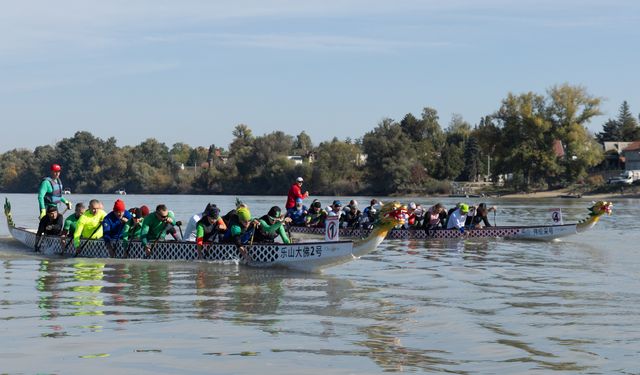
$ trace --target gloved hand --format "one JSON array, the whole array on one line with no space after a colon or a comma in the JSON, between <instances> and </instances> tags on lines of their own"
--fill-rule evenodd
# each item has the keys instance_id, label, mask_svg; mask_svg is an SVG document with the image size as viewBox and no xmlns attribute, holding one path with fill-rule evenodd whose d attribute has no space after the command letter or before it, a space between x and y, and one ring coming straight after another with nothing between
<instances>
[{"instance_id":1,"label":"gloved hand","mask_svg":"<svg viewBox=\"0 0 640 375\"><path fill-rule=\"evenodd\" d=\"M462 228L459 228L460 233L464 233L465 230L464 227L460 227Z\"/></svg>"},{"instance_id":2,"label":"gloved hand","mask_svg":"<svg viewBox=\"0 0 640 375\"><path fill-rule=\"evenodd\" d=\"M46 208L45 210L44 208L40 210L39 220L40 219L42 219L46 214Z\"/></svg>"}]
</instances>

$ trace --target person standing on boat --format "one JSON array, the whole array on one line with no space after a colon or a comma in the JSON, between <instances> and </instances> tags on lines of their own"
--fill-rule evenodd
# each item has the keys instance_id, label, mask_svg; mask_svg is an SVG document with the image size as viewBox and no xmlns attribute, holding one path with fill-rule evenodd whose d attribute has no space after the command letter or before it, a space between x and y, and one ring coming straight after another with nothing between
<instances>
[{"instance_id":1,"label":"person standing on boat","mask_svg":"<svg viewBox=\"0 0 640 375\"><path fill-rule=\"evenodd\" d=\"M43 178L42 182L41 182L38 194L38 200L40 212L40 218L44 217L46 213L46 208L50 206L56 206L60 203L64 203L67 207L67 209L71 209L71 202L63 197L63 186L60 179L61 167L59 164L52 164L50 168L51 176Z\"/></svg>"},{"instance_id":2,"label":"person standing on boat","mask_svg":"<svg viewBox=\"0 0 640 375\"><path fill-rule=\"evenodd\" d=\"M105 211L101 208L102 204L99 200L93 199L89 202L89 207L77 221L76 225L76 229L73 235L74 247L79 250L80 243L80 239L83 238L97 239L103 237L102 222L106 215Z\"/></svg>"},{"instance_id":3,"label":"person standing on boat","mask_svg":"<svg viewBox=\"0 0 640 375\"><path fill-rule=\"evenodd\" d=\"M155 212L145 217L142 223L141 235L141 240L146 253L149 255L151 251L150 241L153 243L158 240L162 240L166 237L167 233L171 234L176 240L175 229L173 226L174 220L174 215L172 211L169 211L165 204L161 204L156 207Z\"/></svg>"},{"instance_id":4,"label":"person standing on boat","mask_svg":"<svg viewBox=\"0 0 640 375\"><path fill-rule=\"evenodd\" d=\"M39 225L36 234L36 239L34 249L36 252L40 252L40 244L42 240L42 235L50 235L57 236L61 233L64 223L62 215L59 214L56 206L49 206L46 210L46 215L40 219Z\"/></svg>"},{"instance_id":5,"label":"person standing on boat","mask_svg":"<svg viewBox=\"0 0 640 375\"><path fill-rule=\"evenodd\" d=\"M291 218L291 224L294 226L305 226L305 218L308 213L307 207L303 205L303 201L302 198L296 198L296 204L294 208L287 211L287 218Z\"/></svg>"},{"instance_id":6,"label":"person standing on boat","mask_svg":"<svg viewBox=\"0 0 640 375\"><path fill-rule=\"evenodd\" d=\"M297 177L296 181L292 184L289 190L287 200L285 207L287 211L294 209L296 204L295 200L298 198L303 199L307 198L309 195L308 191L302 192L302 187L304 180L302 177Z\"/></svg>"},{"instance_id":7,"label":"person standing on boat","mask_svg":"<svg viewBox=\"0 0 640 375\"><path fill-rule=\"evenodd\" d=\"M447 229L457 229L461 232L464 233L465 224L467 215L469 212L469 205L465 204L466 203L461 203L449 216L447 224Z\"/></svg>"},{"instance_id":8,"label":"person standing on boat","mask_svg":"<svg viewBox=\"0 0 640 375\"><path fill-rule=\"evenodd\" d=\"M219 208L215 205L208 205L207 210L203 213L203 217L196 223L196 229L195 242L196 242L199 255L200 255L204 243L216 242L220 234L224 233L227 229L227 227L220 215Z\"/></svg>"},{"instance_id":9,"label":"person standing on boat","mask_svg":"<svg viewBox=\"0 0 640 375\"><path fill-rule=\"evenodd\" d=\"M256 230L254 241L261 243L273 243L279 235L281 238L283 243L287 244L292 243L287 235L284 224L291 222L291 218L287 217L283 219L281 215L281 209L277 206L273 206L266 215L262 216L259 220L259 224Z\"/></svg>"},{"instance_id":10,"label":"person standing on boat","mask_svg":"<svg viewBox=\"0 0 640 375\"><path fill-rule=\"evenodd\" d=\"M118 242L123 236L126 223L133 219L130 212L126 210L124 201L117 199L114 204L113 211L106 215L102 223L103 227L103 239L111 257L115 256L115 248Z\"/></svg>"}]
</instances>

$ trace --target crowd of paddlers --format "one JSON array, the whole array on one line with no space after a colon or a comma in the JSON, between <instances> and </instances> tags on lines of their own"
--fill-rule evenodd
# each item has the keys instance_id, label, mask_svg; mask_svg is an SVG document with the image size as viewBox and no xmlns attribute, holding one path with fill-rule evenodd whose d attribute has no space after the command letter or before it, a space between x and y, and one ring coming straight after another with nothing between
<instances>
[{"instance_id":1,"label":"crowd of paddlers","mask_svg":"<svg viewBox=\"0 0 640 375\"><path fill-rule=\"evenodd\" d=\"M191 215L184 230L181 221L176 220L174 213L163 204L158 204L153 212L146 206L127 208L123 200L117 198L111 211L107 213L102 202L96 199L89 201L86 207L82 202L75 205L73 213L64 218L64 213L72 208L72 203L62 195L63 187L60 179L61 167L54 163L51 167L51 176L43 179L38 194L40 214L35 250L40 250L42 235L60 236L66 248L72 243L77 252L81 251L81 239L103 239L112 257L118 244L127 250L132 240L140 240L147 254L151 254L156 242L165 240L168 236L175 241L195 241L199 254L205 244L218 242L235 244L242 254L246 254L245 245L255 242L260 243L273 242L279 237L284 244L292 242L286 230L290 226L324 227L327 217L337 216L341 227L356 228L370 228L376 220L382 203L374 199L361 211L355 199L343 206L341 200L335 200L324 209L318 199L313 200L308 208L303 201L309 197L308 191L302 192L303 177L298 177L289 190L284 212L277 206L273 206L263 216L253 217L248 206L238 200L233 209L223 214L215 203L207 203L203 211ZM447 211L439 202L426 210L413 202L406 206L405 229L434 229L441 228L463 230L470 227L491 226L486 216L491 209L482 204L476 208L462 203ZM62 213L58 211L58 205L66 205L66 210Z\"/></svg>"}]
</instances>

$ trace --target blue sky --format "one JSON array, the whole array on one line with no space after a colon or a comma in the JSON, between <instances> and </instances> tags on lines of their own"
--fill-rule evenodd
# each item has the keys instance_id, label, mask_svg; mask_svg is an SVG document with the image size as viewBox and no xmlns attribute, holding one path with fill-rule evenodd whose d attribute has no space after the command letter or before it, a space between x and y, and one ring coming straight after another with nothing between
<instances>
[{"instance_id":1,"label":"blue sky","mask_svg":"<svg viewBox=\"0 0 640 375\"><path fill-rule=\"evenodd\" d=\"M386 117L398 120L410 112L418 116L426 105L438 110L443 128L455 112L472 124L496 110L508 92L543 92L552 85L566 83L585 86L591 94L605 98L602 108L606 113L591 123L590 129L597 132L608 117L615 117L620 103L627 99L635 116L640 112L639 35L640 1L541 0L525 1L476 0L422 1L335 0L311 1L162 1L158 0L0 1L0 123L3 128L0 151L50 144L84 129L102 138L116 137L119 145L135 145L152 136L170 146L177 142L205 146L213 144L227 148L235 125L245 123L258 135L280 130L293 135L306 131L315 143L333 138L361 137Z\"/></svg>"}]
</instances>

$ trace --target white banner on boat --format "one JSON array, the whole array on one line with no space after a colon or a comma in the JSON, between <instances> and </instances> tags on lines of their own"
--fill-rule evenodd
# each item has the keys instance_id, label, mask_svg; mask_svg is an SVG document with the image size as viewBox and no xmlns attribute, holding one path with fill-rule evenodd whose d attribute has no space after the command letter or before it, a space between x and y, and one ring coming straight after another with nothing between
<instances>
[{"instance_id":1,"label":"white banner on boat","mask_svg":"<svg viewBox=\"0 0 640 375\"><path fill-rule=\"evenodd\" d=\"M551 213L551 217L553 225L563 225L562 211L561 208L552 208L554 209L550 209Z\"/></svg>"},{"instance_id":2,"label":"white banner on boat","mask_svg":"<svg viewBox=\"0 0 640 375\"><path fill-rule=\"evenodd\" d=\"M339 216L328 216L325 220L325 241L339 241Z\"/></svg>"}]
</instances>

